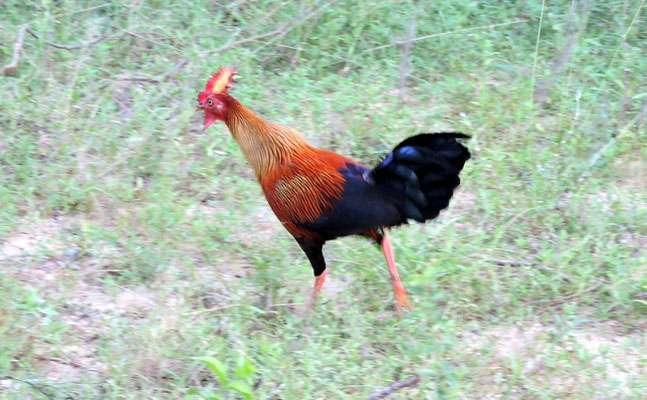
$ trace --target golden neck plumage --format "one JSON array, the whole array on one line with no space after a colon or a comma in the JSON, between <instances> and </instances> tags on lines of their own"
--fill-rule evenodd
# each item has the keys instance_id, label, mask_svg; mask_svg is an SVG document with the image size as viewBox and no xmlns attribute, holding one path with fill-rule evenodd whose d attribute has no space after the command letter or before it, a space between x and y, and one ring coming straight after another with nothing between
<instances>
[{"instance_id":1,"label":"golden neck plumage","mask_svg":"<svg viewBox=\"0 0 647 400\"><path fill-rule=\"evenodd\" d=\"M228 105L229 109L225 118L225 122L234 138L242 150L245 157L253 168L257 177L260 181L281 166L288 164L296 152L307 150L311 147L299 132L291 128L266 120L235 100Z\"/></svg>"}]
</instances>

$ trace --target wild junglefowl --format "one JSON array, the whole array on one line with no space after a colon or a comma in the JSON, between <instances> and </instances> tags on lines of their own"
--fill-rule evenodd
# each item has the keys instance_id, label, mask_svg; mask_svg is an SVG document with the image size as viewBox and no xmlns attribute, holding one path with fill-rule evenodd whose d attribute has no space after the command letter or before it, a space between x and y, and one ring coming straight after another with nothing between
<instances>
[{"instance_id":1,"label":"wild junglefowl","mask_svg":"<svg viewBox=\"0 0 647 400\"><path fill-rule=\"evenodd\" d=\"M271 208L283 225L296 240L308 258L314 270L315 281L308 308L311 308L325 280L326 266L322 250L325 242L342 236L357 235L367 237L380 245L386 259L394 291L396 312L400 315L402 307L411 308L397 271L387 230L412 220L422 222L435 218L441 210L447 207L454 190L460 183L459 174L470 155L469 150L457 140L469 137L460 133L427 133L410 137L399 144L376 166L372 169L334 152L317 148L309 144L299 132L292 128L268 121L243 105L228 93L234 73L233 67L221 68L208 81L204 90L198 96L198 109L204 111L204 130L217 120L225 123L251 166Z\"/></svg>"}]
</instances>

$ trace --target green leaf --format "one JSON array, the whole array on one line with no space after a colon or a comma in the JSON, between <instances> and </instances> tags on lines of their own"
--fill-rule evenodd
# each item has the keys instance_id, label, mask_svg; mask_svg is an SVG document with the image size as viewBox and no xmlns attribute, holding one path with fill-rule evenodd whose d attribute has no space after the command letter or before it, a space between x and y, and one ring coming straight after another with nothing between
<instances>
[{"instance_id":1,"label":"green leaf","mask_svg":"<svg viewBox=\"0 0 647 400\"><path fill-rule=\"evenodd\" d=\"M217 359L213 357L209 356L205 356L201 357L197 357L196 359L202 362L209 367L218 378L221 384L222 385L226 385L228 380L227 375L227 368L224 363Z\"/></svg>"},{"instance_id":2,"label":"green leaf","mask_svg":"<svg viewBox=\"0 0 647 400\"><path fill-rule=\"evenodd\" d=\"M206 400L223 400L214 393L210 391L199 391L194 388L192 388L187 391L187 395L181 398L181 400L195 400L199 398Z\"/></svg>"},{"instance_id":3,"label":"green leaf","mask_svg":"<svg viewBox=\"0 0 647 400\"><path fill-rule=\"evenodd\" d=\"M237 376L243 378L251 378L252 374L258 372L248 357L242 355L238 360L234 373L236 377Z\"/></svg>"},{"instance_id":4,"label":"green leaf","mask_svg":"<svg viewBox=\"0 0 647 400\"><path fill-rule=\"evenodd\" d=\"M214 393L215 392L210 391L204 392L206 391L201 391L200 394L205 400L221 400L223 399Z\"/></svg>"},{"instance_id":5,"label":"green leaf","mask_svg":"<svg viewBox=\"0 0 647 400\"><path fill-rule=\"evenodd\" d=\"M242 381L233 381L229 383L228 388L234 391L242 396L247 400L253 400L254 396L251 388L248 384Z\"/></svg>"}]
</instances>

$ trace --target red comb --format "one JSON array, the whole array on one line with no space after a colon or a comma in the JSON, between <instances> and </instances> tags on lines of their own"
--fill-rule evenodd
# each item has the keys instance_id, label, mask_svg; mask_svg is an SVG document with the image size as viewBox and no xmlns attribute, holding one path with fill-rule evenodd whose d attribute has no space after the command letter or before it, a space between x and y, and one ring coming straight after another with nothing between
<instances>
[{"instance_id":1,"label":"red comb","mask_svg":"<svg viewBox=\"0 0 647 400\"><path fill-rule=\"evenodd\" d=\"M198 94L198 101L202 101L211 93L215 94L226 93L229 88L230 88L234 73L235 73L235 69L230 66L224 67L220 66L217 72L213 73L211 78L208 81L205 87L205 90Z\"/></svg>"}]
</instances>

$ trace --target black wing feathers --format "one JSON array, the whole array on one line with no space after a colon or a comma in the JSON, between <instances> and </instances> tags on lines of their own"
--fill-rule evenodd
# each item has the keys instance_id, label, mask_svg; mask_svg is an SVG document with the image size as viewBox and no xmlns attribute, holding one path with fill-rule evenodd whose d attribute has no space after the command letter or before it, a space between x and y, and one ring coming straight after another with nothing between
<instances>
[{"instance_id":1,"label":"black wing feathers","mask_svg":"<svg viewBox=\"0 0 647 400\"><path fill-rule=\"evenodd\" d=\"M470 157L469 151L456 139L466 139L470 137L460 133L437 133L433 134L420 134L409 138L400 143L380 164L371 171L371 178L377 187L382 189L394 202L402 214L402 223L408 219L412 219L422 222L436 217L442 209L446 208L455 188L460 184L459 174L465 163Z\"/></svg>"}]
</instances>

